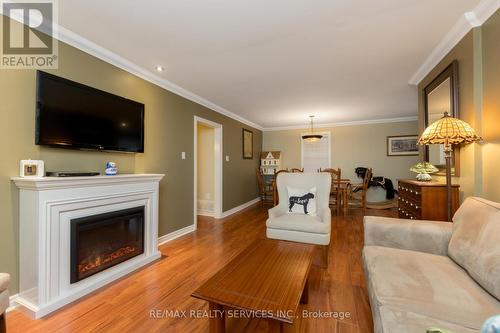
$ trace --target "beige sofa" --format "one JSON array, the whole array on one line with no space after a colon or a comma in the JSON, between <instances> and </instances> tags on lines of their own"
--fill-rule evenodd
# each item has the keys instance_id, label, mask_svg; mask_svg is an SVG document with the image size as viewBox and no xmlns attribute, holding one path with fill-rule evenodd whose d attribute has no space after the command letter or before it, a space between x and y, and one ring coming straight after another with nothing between
<instances>
[{"instance_id":1,"label":"beige sofa","mask_svg":"<svg viewBox=\"0 0 500 333\"><path fill-rule=\"evenodd\" d=\"M5 322L5 312L9 305L9 296L7 288L8 288L10 277L8 274L4 273L0 273L0 333L2 333L6 331Z\"/></svg>"},{"instance_id":2,"label":"beige sofa","mask_svg":"<svg viewBox=\"0 0 500 333\"><path fill-rule=\"evenodd\" d=\"M365 245L363 251L363 258L374 322L375 333L421 333L432 327L438 327L455 333L470 332L478 332L486 319L500 313L500 204L474 197L466 199L453 218L454 223L427 221L415 221L366 216L364 220L365 230Z\"/></svg>"}]
</instances>

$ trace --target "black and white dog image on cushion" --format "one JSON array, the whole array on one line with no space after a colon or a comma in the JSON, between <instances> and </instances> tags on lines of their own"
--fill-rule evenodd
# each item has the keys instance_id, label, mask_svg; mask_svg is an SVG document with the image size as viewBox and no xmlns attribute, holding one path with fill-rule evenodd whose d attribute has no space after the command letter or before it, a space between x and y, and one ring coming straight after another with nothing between
<instances>
[{"instance_id":1,"label":"black and white dog image on cushion","mask_svg":"<svg viewBox=\"0 0 500 333\"><path fill-rule=\"evenodd\" d=\"M306 194L300 197L298 196L293 196L289 197L289 212L292 212L292 209L295 204L302 205L304 210L304 214L308 214L307 207L309 203L309 200L313 199L315 194L309 193Z\"/></svg>"}]
</instances>

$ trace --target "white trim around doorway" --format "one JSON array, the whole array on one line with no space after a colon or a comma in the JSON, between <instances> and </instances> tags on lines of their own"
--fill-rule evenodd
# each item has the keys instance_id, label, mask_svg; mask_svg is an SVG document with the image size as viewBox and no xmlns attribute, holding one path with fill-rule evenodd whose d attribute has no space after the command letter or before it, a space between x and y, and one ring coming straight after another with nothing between
<instances>
[{"instance_id":1,"label":"white trim around doorway","mask_svg":"<svg viewBox=\"0 0 500 333\"><path fill-rule=\"evenodd\" d=\"M197 207L198 203L197 192L197 155L198 151L197 142L197 126L199 123L214 129L214 207L214 218L222 218L222 177L223 173L222 169L223 163L222 149L223 129L222 125L200 117L194 116L194 170L194 191L193 198L194 214L193 221L194 229L197 229Z\"/></svg>"}]
</instances>

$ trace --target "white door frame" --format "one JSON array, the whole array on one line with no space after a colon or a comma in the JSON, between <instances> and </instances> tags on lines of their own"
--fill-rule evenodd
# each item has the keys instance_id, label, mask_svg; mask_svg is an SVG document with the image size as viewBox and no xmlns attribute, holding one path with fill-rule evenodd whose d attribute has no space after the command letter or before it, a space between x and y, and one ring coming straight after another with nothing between
<instances>
[{"instance_id":1,"label":"white door frame","mask_svg":"<svg viewBox=\"0 0 500 333\"><path fill-rule=\"evenodd\" d=\"M199 123L214 129L214 217L218 218L222 217L222 168L223 164L222 147L223 129L222 125L194 115L194 194L194 219L193 223L196 230L197 226L197 200L198 202L197 193L197 156L198 150L197 139L198 135L197 126Z\"/></svg>"},{"instance_id":2,"label":"white door frame","mask_svg":"<svg viewBox=\"0 0 500 333\"><path fill-rule=\"evenodd\" d=\"M332 163L331 162L331 158L332 152L331 148L332 142L331 132L329 131L324 131L322 132L315 132L316 134L327 135L328 137L328 168L331 168ZM310 134L310 132L306 133L301 133L301 137L300 136L301 144L301 168L304 168L304 156L303 151L304 145L304 141L302 138L303 134L304 135Z\"/></svg>"}]
</instances>

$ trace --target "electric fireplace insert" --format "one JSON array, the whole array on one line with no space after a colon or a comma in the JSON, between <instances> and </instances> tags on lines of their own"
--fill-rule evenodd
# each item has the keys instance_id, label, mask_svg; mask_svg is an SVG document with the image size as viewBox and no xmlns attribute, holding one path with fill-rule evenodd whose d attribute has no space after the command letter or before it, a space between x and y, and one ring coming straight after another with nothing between
<instances>
[{"instance_id":1,"label":"electric fireplace insert","mask_svg":"<svg viewBox=\"0 0 500 333\"><path fill-rule=\"evenodd\" d=\"M70 282L75 283L83 279L134 257L144 253L144 207L136 207L117 211L75 219L71 220L70 260L71 262Z\"/></svg>"}]
</instances>

